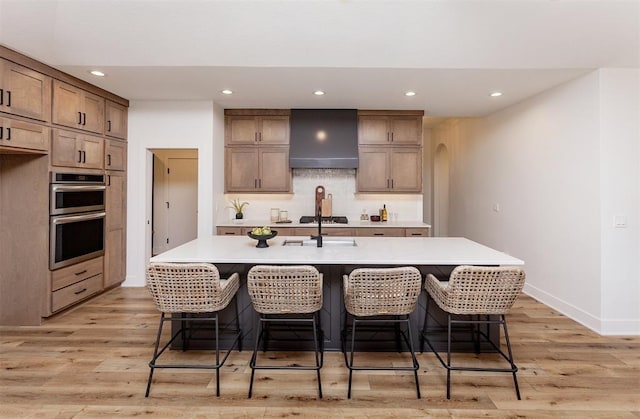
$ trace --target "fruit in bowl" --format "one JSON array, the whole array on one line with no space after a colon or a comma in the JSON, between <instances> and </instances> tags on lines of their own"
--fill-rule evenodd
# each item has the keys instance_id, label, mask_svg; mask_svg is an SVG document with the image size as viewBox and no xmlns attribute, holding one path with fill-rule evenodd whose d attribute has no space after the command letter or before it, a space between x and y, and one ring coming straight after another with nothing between
<instances>
[{"instance_id":1,"label":"fruit in bowl","mask_svg":"<svg viewBox=\"0 0 640 419\"><path fill-rule=\"evenodd\" d=\"M262 227L256 227L252 229L251 234L255 235L256 236L271 235L272 233L271 229L269 226L266 226Z\"/></svg>"},{"instance_id":2,"label":"fruit in bowl","mask_svg":"<svg viewBox=\"0 0 640 419\"><path fill-rule=\"evenodd\" d=\"M253 239L258 240L256 247L261 248L268 247L267 240L272 238L277 235L277 231L273 230L268 226L262 227L256 227L246 234Z\"/></svg>"}]
</instances>

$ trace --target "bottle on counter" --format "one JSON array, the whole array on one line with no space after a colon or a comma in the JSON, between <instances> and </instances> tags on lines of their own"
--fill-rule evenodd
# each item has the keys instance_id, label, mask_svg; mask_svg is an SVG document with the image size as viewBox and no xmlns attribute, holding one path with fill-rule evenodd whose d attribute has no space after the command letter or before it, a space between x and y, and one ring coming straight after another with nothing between
<instances>
[{"instance_id":1,"label":"bottle on counter","mask_svg":"<svg viewBox=\"0 0 640 419\"><path fill-rule=\"evenodd\" d=\"M381 211L381 221L387 221L388 219L388 213L386 207L386 203L385 205L384 203L383 208Z\"/></svg>"}]
</instances>

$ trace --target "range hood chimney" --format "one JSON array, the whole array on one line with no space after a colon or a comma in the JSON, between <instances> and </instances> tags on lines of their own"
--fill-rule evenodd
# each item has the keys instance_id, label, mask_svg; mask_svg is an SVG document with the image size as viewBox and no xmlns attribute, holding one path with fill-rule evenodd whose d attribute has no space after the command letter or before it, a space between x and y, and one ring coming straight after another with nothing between
<instances>
[{"instance_id":1,"label":"range hood chimney","mask_svg":"<svg viewBox=\"0 0 640 419\"><path fill-rule=\"evenodd\" d=\"M357 110L353 109L292 109L290 119L290 168L358 168Z\"/></svg>"}]
</instances>

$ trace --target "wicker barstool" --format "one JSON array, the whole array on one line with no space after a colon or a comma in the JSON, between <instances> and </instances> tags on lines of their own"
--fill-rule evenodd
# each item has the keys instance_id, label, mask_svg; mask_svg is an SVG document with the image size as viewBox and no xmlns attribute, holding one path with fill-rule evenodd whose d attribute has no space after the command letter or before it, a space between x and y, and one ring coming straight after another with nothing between
<instances>
[{"instance_id":1,"label":"wicker barstool","mask_svg":"<svg viewBox=\"0 0 640 419\"><path fill-rule=\"evenodd\" d=\"M323 362L323 350L322 346L323 334L320 323L319 313L323 303L322 286L323 277L314 266L278 266L256 265L249 270L247 278L247 288L254 308L260 315L256 336L254 350L250 363L251 375L248 397L251 399L255 372L258 369L315 370L317 374L318 388L318 396L322 399L322 390L320 372ZM281 366L257 365L257 355L260 342L264 340L264 352L269 338L269 325L278 323L288 325L310 323L313 337L315 356L315 365L297 365ZM297 336L292 340L299 340Z\"/></svg>"},{"instance_id":2,"label":"wicker barstool","mask_svg":"<svg viewBox=\"0 0 640 419\"><path fill-rule=\"evenodd\" d=\"M146 273L147 286L161 315L152 359L149 363L150 370L145 397L149 395L154 369L162 368L216 369L216 396L220 395L220 385L219 370L223 365L233 348L238 343L238 349L242 351L242 333L240 328L236 295L239 288L239 275L235 272L227 279L220 279L219 271L214 265L202 263L179 264L175 263L153 263L148 266ZM204 326L212 322L214 323L215 336L215 364L157 364L158 359L180 335L184 351L195 329L192 324ZM225 327L220 328L218 315L233 299L235 310L235 327L231 332L234 339L224 357L220 360L219 341L222 334L232 329ZM173 321L181 327L159 351L159 348L164 321ZM198 315L206 312L206 316Z\"/></svg>"},{"instance_id":3,"label":"wicker barstool","mask_svg":"<svg viewBox=\"0 0 640 419\"><path fill-rule=\"evenodd\" d=\"M449 399L451 383L450 376L452 370L499 372L512 372L517 398L521 400L516 374L518 369L514 362L507 327L505 314L509 311L522 290L525 280L525 274L522 268L514 267L493 267L459 266L452 271L448 282L439 280L431 274L427 275L425 283L425 288L428 294L423 328L421 336L421 350L423 350L425 340L447 371L447 399ZM485 368L458 366L451 366L451 356L452 324L472 324L478 340L482 337L492 345L495 350L510 364L510 368ZM445 362L439 353L434 348L429 339L430 330L428 326L430 299L433 299L440 308L447 313L447 361ZM488 336L488 327L492 324L498 324L503 326L508 355L504 353ZM481 330L479 325L487 325L487 333ZM480 351L480 344L476 343L476 353ZM453 318L453 315L468 315L461 317Z\"/></svg>"},{"instance_id":4,"label":"wicker barstool","mask_svg":"<svg viewBox=\"0 0 640 419\"><path fill-rule=\"evenodd\" d=\"M354 269L348 276L344 274L343 281L344 300L346 311L342 335L344 359L349 372L348 398L351 398L352 376L354 370L402 370L414 372L417 397L421 398L417 371L420 367L414 352L409 315L415 309L421 290L422 274L414 267L397 267L395 268L362 268ZM401 351L400 335L410 350L412 361L412 366L388 367L366 366L354 366L354 356L356 341L356 330L359 323L370 324L380 326L394 326L398 351ZM351 337L350 355L348 357L346 343L349 332ZM351 327L348 329L348 318L350 314L352 320ZM406 332L401 330L402 323L406 326Z\"/></svg>"}]
</instances>

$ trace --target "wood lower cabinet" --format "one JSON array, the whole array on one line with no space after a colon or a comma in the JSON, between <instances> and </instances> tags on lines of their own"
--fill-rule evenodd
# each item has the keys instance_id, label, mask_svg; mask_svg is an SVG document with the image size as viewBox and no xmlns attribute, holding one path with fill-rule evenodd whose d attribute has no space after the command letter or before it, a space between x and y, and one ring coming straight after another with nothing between
<instances>
[{"instance_id":1,"label":"wood lower cabinet","mask_svg":"<svg viewBox=\"0 0 640 419\"><path fill-rule=\"evenodd\" d=\"M126 267L126 173L117 171L107 171L106 182L106 198L105 247L104 270L104 289L119 284L125 279Z\"/></svg>"},{"instance_id":2,"label":"wood lower cabinet","mask_svg":"<svg viewBox=\"0 0 640 419\"><path fill-rule=\"evenodd\" d=\"M54 129L51 148L51 165L56 166L100 169L104 168L104 138L64 130Z\"/></svg>"},{"instance_id":3,"label":"wood lower cabinet","mask_svg":"<svg viewBox=\"0 0 640 419\"><path fill-rule=\"evenodd\" d=\"M323 236L336 237L342 236L345 237L352 237L356 236L365 237L385 236L390 237L425 237L429 236L429 228L413 228L391 227L332 227L322 229ZM274 227L271 229L277 230L279 236L309 236L317 234L317 227ZM251 230L254 226L248 226L244 227L217 227L217 235L244 235Z\"/></svg>"},{"instance_id":4,"label":"wood lower cabinet","mask_svg":"<svg viewBox=\"0 0 640 419\"><path fill-rule=\"evenodd\" d=\"M10 114L42 121L50 121L51 115L51 100L52 78L10 61L0 58L0 112L4 112Z\"/></svg>"},{"instance_id":5,"label":"wood lower cabinet","mask_svg":"<svg viewBox=\"0 0 640 419\"><path fill-rule=\"evenodd\" d=\"M104 132L106 136L114 137L122 139L127 139L128 119L127 107L111 101L107 100L105 107L105 123Z\"/></svg>"},{"instance_id":6,"label":"wood lower cabinet","mask_svg":"<svg viewBox=\"0 0 640 419\"><path fill-rule=\"evenodd\" d=\"M103 287L103 269L104 257L99 257L90 260L56 270L51 273L50 314L54 313L102 291Z\"/></svg>"},{"instance_id":7,"label":"wood lower cabinet","mask_svg":"<svg viewBox=\"0 0 640 419\"><path fill-rule=\"evenodd\" d=\"M291 170L289 166L289 147L225 147L225 192L291 192Z\"/></svg>"},{"instance_id":8,"label":"wood lower cabinet","mask_svg":"<svg viewBox=\"0 0 640 419\"><path fill-rule=\"evenodd\" d=\"M50 128L43 125L27 122L20 120L8 118L0 118L0 151L4 150L14 151L35 152L43 154L49 151L50 135Z\"/></svg>"},{"instance_id":9,"label":"wood lower cabinet","mask_svg":"<svg viewBox=\"0 0 640 419\"><path fill-rule=\"evenodd\" d=\"M383 192L422 193L422 149L418 147L377 147L361 146L359 150L359 168L357 172L357 192Z\"/></svg>"},{"instance_id":10,"label":"wood lower cabinet","mask_svg":"<svg viewBox=\"0 0 640 419\"><path fill-rule=\"evenodd\" d=\"M104 166L105 170L113 170L122 171L126 170L127 145L126 141L122 141L110 139L105 139Z\"/></svg>"},{"instance_id":11,"label":"wood lower cabinet","mask_svg":"<svg viewBox=\"0 0 640 419\"><path fill-rule=\"evenodd\" d=\"M53 91L52 122L55 124L97 133L102 134L104 130L105 99L97 95L58 80L54 80L53 85Z\"/></svg>"}]
</instances>

